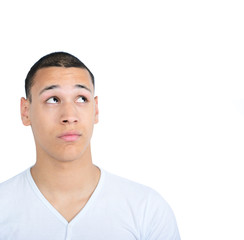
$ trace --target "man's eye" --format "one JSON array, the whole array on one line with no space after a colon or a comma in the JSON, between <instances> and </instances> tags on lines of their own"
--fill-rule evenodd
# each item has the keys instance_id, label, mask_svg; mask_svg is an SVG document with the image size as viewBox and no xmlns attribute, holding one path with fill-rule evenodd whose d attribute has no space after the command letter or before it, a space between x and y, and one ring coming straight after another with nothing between
<instances>
[{"instance_id":1,"label":"man's eye","mask_svg":"<svg viewBox=\"0 0 244 240\"><path fill-rule=\"evenodd\" d=\"M77 100L77 102L82 103L87 102L87 98L83 96L79 96Z\"/></svg>"},{"instance_id":2,"label":"man's eye","mask_svg":"<svg viewBox=\"0 0 244 240\"><path fill-rule=\"evenodd\" d=\"M50 98L45 102L50 103L57 103L59 101L56 97L52 97Z\"/></svg>"}]
</instances>

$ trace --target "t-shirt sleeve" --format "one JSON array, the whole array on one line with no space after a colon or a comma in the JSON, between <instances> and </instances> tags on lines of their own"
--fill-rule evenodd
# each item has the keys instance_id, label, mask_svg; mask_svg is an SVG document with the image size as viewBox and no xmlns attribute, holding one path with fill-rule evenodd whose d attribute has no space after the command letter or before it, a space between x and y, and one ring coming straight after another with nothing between
<instances>
[{"instance_id":1,"label":"t-shirt sleeve","mask_svg":"<svg viewBox=\"0 0 244 240\"><path fill-rule=\"evenodd\" d=\"M145 211L144 220L144 239L147 240L180 240L180 237L175 217L173 212L171 208L165 200L156 192L152 190L150 194L149 195L147 206Z\"/></svg>"}]
</instances>

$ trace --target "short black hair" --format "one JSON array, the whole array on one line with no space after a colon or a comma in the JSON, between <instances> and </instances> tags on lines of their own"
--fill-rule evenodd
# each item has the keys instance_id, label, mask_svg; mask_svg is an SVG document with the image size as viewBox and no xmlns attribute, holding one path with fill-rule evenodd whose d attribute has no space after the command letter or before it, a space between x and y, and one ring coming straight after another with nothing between
<instances>
[{"instance_id":1,"label":"short black hair","mask_svg":"<svg viewBox=\"0 0 244 240\"><path fill-rule=\"evenodd\" d=\"M87 68L85 64L81 62L78 58L66 52L54 52L44 56L40 59L33 65L29 71L25 80L25 89L26 97L30 102L32 101L31 94L31 87L32 87L34 83L34 79L36 72L40 69L48 67L64 67L66 68L73 67L85 69L89 72L94 89L95 87L95 81L94 76L91 71Z\"/></svg>"}]
</instances>

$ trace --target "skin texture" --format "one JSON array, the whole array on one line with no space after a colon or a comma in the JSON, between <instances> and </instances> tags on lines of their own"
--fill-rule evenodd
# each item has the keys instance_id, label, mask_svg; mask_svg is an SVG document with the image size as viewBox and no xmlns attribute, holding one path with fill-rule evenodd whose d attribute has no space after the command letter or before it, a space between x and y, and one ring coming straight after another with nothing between
<instances>
[{"instance_id":1,"label":"skin texture","mask_svg":"<svg viewBox=\"0 0 244 240\"><path fill-rule=\"evenodd\" d=\"M60 213L69 223L84 206L97 186L100 176L100 171L92 162L90 141L92 136L94 124L98 123L98 98L94 96L94 89L88 71L84 69L77 68L49 67L38 70L34 78L34 83L31 89L32 103L27 99L21 97L21 115L22 121L25 126L31 126L36 146L36 163L31 169L31 173L34 180L39 189L45 197ZM74 141L66 141L59 136L70 131L76 131L80 136ZM42 90L53 85L58 86L47 90ZM74 87L79 84L84 87Z\"/></svg>"}]
</instances>

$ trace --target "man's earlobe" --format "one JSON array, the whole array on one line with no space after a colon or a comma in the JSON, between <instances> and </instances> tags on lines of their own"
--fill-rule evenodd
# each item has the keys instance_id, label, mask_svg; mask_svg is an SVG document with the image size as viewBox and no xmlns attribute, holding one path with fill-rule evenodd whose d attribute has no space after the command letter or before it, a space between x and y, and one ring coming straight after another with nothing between
<instances>
[{"instance_id":1,"label":"man's earlobe","mask_svg":"<svg viewBox=\"0 0 244 240\"><path fill-rule=\"evenodd\" d=\"M29 126L31 124L29 114L29 110L30 104L28 100L22 97L21 100L20 104L21 116L22 122L25 126Z\"/></svg>"}]
</instances>

